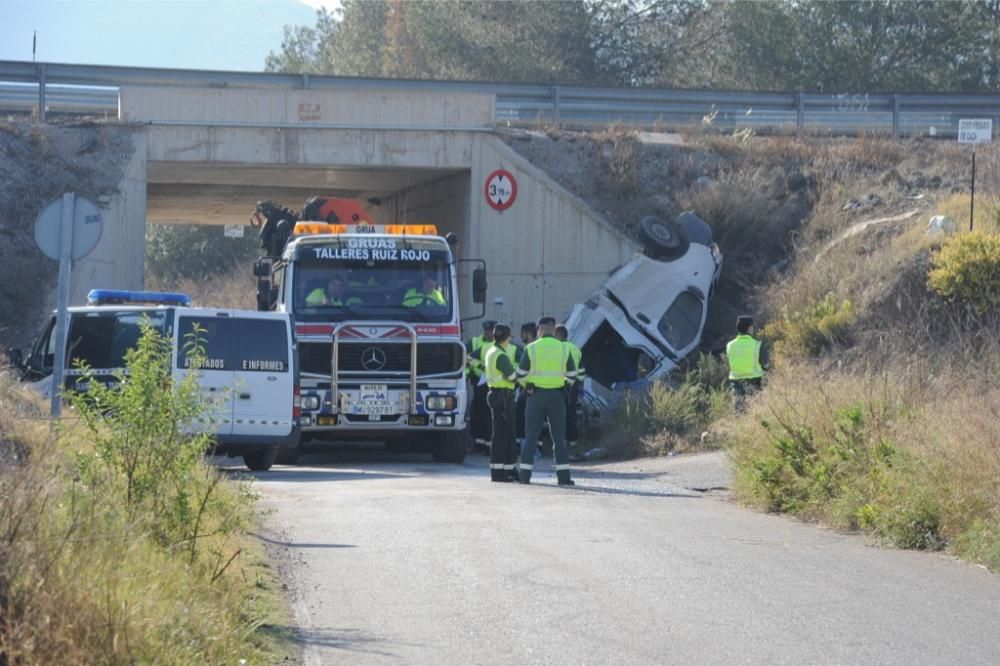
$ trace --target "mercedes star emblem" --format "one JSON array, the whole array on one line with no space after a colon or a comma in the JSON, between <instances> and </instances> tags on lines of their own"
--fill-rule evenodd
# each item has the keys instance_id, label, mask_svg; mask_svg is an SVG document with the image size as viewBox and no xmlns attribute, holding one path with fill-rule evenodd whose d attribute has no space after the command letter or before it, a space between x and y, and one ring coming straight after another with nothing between
<instances>
[{"instance_id":1,"label":"mercedes star emblem","mask_svg":"<svg viewBox=\"0 0 1000 666\"><path fill-rule=\"evenodd\" d=\"M370 371L377 371L383 369L386 363L386 357L384 352L376 347L369 347L362 352L361 363L364 369Z\"/></svg>"}]
</instances>

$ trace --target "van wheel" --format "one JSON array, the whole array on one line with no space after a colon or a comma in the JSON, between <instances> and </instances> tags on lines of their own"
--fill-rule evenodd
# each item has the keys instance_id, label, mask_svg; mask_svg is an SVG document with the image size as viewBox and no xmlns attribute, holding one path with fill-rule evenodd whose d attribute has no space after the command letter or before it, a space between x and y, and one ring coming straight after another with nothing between
<instances>
[{"instance_id":1,"label":"van wheel","mask_svg":"<svg viewBox=\"0 0 1000 666\"><path fill-rule=\"evenodd\" d=\"M687 233L682 225L655 217L649 216L642 219L638 228L639 236L645 245L647 254L658 260L669 260L676 259L686 254L689 247L689 241Z\"/></svg>"},{"instance_id":2,"label":"van wheel","mask_svg":"<svg viewBox=\"0 0 1000 666\"><path fill-rule=\"evenodd\" d=\"M267 448L243 454L243 460L248 469L255 471L266 471L270 469L276 460L278 453L278 447L269 447Z\"/></svg>"},{"instance_id":3,"label":"van wheel","mask_svg":"<svg viewBox=\"0 0 1000 666\"><path fill-rule=\"evenodd\" d=\"M465 430L447 433L441 436L433 451L433 458L435 462L444 463L453 463L458 464L463 462L466 456L468 450L469 430Z\"/></svg>"}]
</instances>

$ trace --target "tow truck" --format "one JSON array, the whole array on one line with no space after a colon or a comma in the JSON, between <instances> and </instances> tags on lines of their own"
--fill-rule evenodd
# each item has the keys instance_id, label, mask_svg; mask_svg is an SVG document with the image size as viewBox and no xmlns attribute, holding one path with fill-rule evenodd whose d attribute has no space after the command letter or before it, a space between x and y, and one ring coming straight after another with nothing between
<instances>
[{"instance_id":1,"label":"tow truck","mask_svg":"<svg viewBox=\"0 0 1000 666\"><path fill-rule=\"evenodd\" d=\"M258 309L289 312L295 326L299 352L302 440L315 443L381 439L392 448L431 453L437 462L463 462L468 448L466 360L461 334L457 266L465 261L476 265L472 273L473 302L483 306L476 319L484 314L487 288L485 262L477 259L455 260L456 235L440 235L433 224L376 224L358 201L333 197L313 197L299 213L269 201L260 201L251 216L265 252L254 264ZM294 454L283 453L279 462L294 462Z\"/></svg>"}]
</instances>

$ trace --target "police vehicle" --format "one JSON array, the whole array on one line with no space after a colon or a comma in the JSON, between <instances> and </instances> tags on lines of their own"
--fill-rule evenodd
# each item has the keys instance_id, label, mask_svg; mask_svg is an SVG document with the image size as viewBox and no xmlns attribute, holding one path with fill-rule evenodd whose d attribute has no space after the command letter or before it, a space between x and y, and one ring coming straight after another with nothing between
<instances>
[{"instance_id":1,"label":"police vehicle","mask_svg":"<svg viewBox=\"0 0 1000 666\"><path fill-rule=\"evenodd\" d=\"M217 443L216 452L241 457L251 470L268 470L281 450L297 451L299 437L296 339L288 314L190 306L192 300L184 294L93 289L88 296L89 305L69 308L68 331L65 353L65 390L88 391L88 381L97 381L113 386L126 371L124 353L136 346L144 320L172 340L171 366L173 377L178 381L194 370L184 348L194 330L203 344L205 359L197 370L199 386L210 408L204 423L192 427L211 430ZM29 382L46 396L50 396L55 348L55 318L53 314L25 359L19 350L10 350L11 362L20 370L22 381ZM81 361L91 369L86 373L79 368Z\"/></svg>"}]
</instances>

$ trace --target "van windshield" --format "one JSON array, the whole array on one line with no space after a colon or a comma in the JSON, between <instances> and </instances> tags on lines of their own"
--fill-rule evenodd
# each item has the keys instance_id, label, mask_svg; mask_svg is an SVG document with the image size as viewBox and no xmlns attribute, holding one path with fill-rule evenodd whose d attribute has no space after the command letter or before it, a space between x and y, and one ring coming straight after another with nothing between
<instances>
[{"instance_id":1,"label":"van windshield","mask_svg":"<svg viewBox=\"0 0 1000 666\"><path fill-rule=\"evenodd\" d=\"M296 259L292 286L294 310L298 319L302 315L319 315L323 320L370 319L383 319L413 322L449 322L452 316L454 296L452 292L450 264L445 260L397 261L344 260L335 262Z\"/></svg>"}]
</instances>

